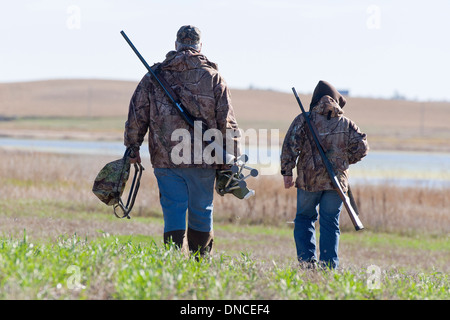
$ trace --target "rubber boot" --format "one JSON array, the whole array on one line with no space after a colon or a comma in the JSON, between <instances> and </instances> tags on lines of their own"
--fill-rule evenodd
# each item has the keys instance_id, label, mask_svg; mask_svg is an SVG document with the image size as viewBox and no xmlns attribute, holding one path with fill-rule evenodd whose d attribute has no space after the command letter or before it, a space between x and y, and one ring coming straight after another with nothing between
<instances>
[{"instance_id":1,"label":"rubber boot","mask_svg":"<svg viewBox=\"0 0 450 320\"><path fill-rule=\"evenodd\" d=\"M179 249L182 249L184 243L186 230L175 230L173 231L165 232L163 238L164 238L164 242L165 244L169 244L171 240Z\"/></svg>"},{"instance_id":2,"label":"rubber boot","mask_svg":"<svg viewBox=\"0 0 450 320\"><path fill-rule=\"evenodd\" d=\"M213 251L213 240L214 236L212 231L210 232L204 232L198 231L188 228L187 234L188 244L190 252L194 254L198 252L200 256L204 256L207 254L211 255Z\"/></svg>"}]
</instances>

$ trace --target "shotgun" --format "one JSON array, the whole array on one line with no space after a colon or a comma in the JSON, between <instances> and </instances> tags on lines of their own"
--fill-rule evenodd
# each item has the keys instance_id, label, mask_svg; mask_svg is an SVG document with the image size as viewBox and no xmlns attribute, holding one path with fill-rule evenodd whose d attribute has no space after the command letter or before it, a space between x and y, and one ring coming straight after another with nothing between
<instances>
[{"instance_id":1,"label":"shotgun","mask_svg":"<svg viewBox=\"0 0 450 320\"><path fill-rule=\"evenodd\" d=\"M317 148L319 151L322 160L326 168L328 174L336 191L337 191L339 195L342 200L345 207L354 226L356 231L364 229L364 227L358 216L357 208L350 191L350 185L349 188L349 192L350 198L345 194L334 171L331 163L327 157L317 136L314 129L313 125L310 120L309 116L308 116L294 87L293 86L292 90L299 105L306 121L309 130Z\"/></svg>"}]
</instances>

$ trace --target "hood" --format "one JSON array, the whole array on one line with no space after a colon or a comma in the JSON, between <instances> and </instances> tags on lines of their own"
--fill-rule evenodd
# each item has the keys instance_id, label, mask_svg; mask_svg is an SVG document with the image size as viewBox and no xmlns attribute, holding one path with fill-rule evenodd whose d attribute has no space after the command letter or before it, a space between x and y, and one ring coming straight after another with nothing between
<instances>
[{"instance_id":1,"label":"hood","mask_svg":"<svg viewBox=\"0 0 450 320\"><path fill-rule=\"evenodd\" d=\"M327 115L328 119L341 116L344 113L342 109L338 103L331 97L325 94L315 106L312 110L312 111L322 115Z\"/></svg>"},{"instance_id":2,"label":"hood","mask_svg":"<svg viewBox=\"0 0 450 320\"><path fill-rule=\"evenodd\" d=\"M162 65L162 70L176 71L179 72L205 67L210 67L217 70L218 68L216 64L208 60L204 55L197 51L190 48L186 48L178 51L171 51L166 54L166 58Z\"/></svg>"},{"instance_id":3,"label":"hood","mask_svg":"<svg viewBox=\"0 0 450 320\"><path fill-rule=\"evenodd\" d=\"M327 95L334 99L339 105L342 109L346 103L346 99L339 93L337 89L334 88L331 84L326 81L321 80L317 85L313 93L312 100L311 98L310 111L321 99L321 98Z\"/></svg>"}]
</instances>

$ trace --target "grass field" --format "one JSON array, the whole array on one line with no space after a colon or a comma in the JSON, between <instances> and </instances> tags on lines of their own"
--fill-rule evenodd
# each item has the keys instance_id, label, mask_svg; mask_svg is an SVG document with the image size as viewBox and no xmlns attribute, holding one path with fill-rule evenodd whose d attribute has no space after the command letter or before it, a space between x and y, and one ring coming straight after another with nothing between
<instances>
[{"instance_id":1,"label":"grass field","mask_svg":"<svg viewBox=\"0 0 450 320\"><path fill-rule=\"evenodd\" d=\"M215 252L211 258L197 262L162 243L163 222L157 187L148 158L142 159L145 170L131 220L115 219L111 208L100 202L91 191L94 178L103 165L116 159L108 156L68 155L0 149L0 299L251 299L358 299L379 300L413 299L448 300L450 296L449 276L450 268L450 190L376 185L358 185L353 188L365 227L365 231L355 232L344 210L341 216L340 269L334 272L305 270L299 267L295 257L292 220L295 214L295 189L284 190L280 176L259 176L255 182L256 196L245 202L232 197L215 197ZM128 102L137 83L94 80L68 80L30 83L0 84L0 136L81 139L121 140ZM372 150L397 149L450 152L449 103L376 100L350 97L345 111L368 134ZM232 90L237 117L242 128L279 128L282 135L298 111L292 95L277 92ZM304 105L308 105L309 95L301 95Z\"/></svg>"},{"instance_id":2,"label":"grass field","mask_svg":"<svg viewBox=\"0 0 450 320\"><path fill-rule=\"evenodd\" d=\"M162 242L163 225L155 181L152 172L145 172L131 221L113 218L112 209L101 203L90 191L95 175L109 157L61 155L27 152L0 151L2 162L0 166L0 298L5 299L440 299L448 299L450 292L448 279L450 254L448 203L448 190L435 191L432 198L421 196L426 190L409 190L401 188L382 189L368 186L357 190L366 231L354 232L344 212L341 218L342 230L340 246L341 268L335 272L302 270L296 263L291 221L295 211L295 196L292 191L282 190L271 177L260 177L257 196L245 202L235 199L216 197L215 224L216 246L212 259L198 263L171 249L165 249Z\"/></svg>"},{"instance_id":3,"label":"grass field","mask_svg":"<svg viewBox=\"0 0 450 320\"><path fill-rule=\"evenodd\" d=\"M412 299L447 299L449 292L448 275L437 271L415 272L394 268L383 270L374 265L366 268L345 269L337 272L302 270L294 265L278 265L274 259L270 265L243 252L236 257L222 252L211 259L204 259L198 262L194 259L188 259L170 246L164 247L151 237L135 236L110 236L104 233L102 237L92 240L75 236L58 238L55 243L38 243L30 241L25 237L21 240L1 240L0 245L0 283L3 289L0 294L1 299L200 299Z\"/></svg>"}]
</instances>

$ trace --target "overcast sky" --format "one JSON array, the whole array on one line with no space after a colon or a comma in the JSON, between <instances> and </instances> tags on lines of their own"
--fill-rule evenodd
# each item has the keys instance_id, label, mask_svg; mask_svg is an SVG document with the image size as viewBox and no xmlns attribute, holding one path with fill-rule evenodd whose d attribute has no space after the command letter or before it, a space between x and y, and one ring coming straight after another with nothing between
<instances>
[{"instance_id":1,"label":"overcast sky","mask_svg":"<svg viewBox=\"0 0 450 320\"><path fill-rule=\"evenodd\" d=\"M220 71L231 88L246 88L271 89L289 92L293 86L301 93L311 92L320 79L328 80L339 89L349 90L351 96L362 96L390 98L396 93L410 99L431 100L450 100L450 87L448 77L450 73L450 17L450 0L409 1L320 0L312 1L290 0L184 0L159 1L152 0L16 0L2 3L0 14L1 37L0 56L0 82L77 78L118 79L139 81L146 71L119 33L123 29L150 64L163 60L167 52L173 49L176 33L180 26L187 24L195 25L202 31L203 53L212 61L218 63Z\"/></svg>"}]
</instances>

